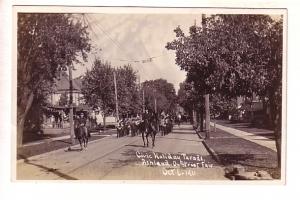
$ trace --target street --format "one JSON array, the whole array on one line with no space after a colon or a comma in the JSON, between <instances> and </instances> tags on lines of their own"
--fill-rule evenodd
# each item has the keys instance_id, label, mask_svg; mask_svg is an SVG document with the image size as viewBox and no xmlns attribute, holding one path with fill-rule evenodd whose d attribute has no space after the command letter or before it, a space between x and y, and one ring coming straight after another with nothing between
<instances>
[{"instance_id":1,"label":"street","mask_svg":"<svg viewBox=\"0 0 300 200\"><path fill-rule=\"evenodd\" d=\"M165 136L158 133L156 137L155 147L143 147L143 142L140 135L134 137L128 136L117 138L115 134L90 143L87 150L79 151L79 146L73 146L72 151L66 151L66 149L62 149L51 152L23 160L17 162L17 171L16 176L17 180L226 180L223 168L217 165L206 150L201 141L190 125L181 125L181 127L175 126L172 132Z\"/></svg>"}]
</instances>

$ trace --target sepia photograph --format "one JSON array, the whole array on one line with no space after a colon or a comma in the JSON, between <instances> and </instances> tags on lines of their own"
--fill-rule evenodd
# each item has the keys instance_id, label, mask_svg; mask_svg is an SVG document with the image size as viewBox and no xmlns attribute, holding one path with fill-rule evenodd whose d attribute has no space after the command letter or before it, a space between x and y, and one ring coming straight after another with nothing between
<instances>
[{"instance_id":1,"label":"sepia photograph","mask_svg":"<svg viewBox=\"0 0 300 200\"><path fill-rule=\"evenodd\" d=\"M201 183L238 183L252 182L272 184L284 184L286 171L286 71L287 9L174 8L152 7L99 7L13 6L13 60L15 64L13 69L15 112L14 119L16 125L12 140L13 181L37 180L66 181L137 181L174 182L187 183L194 181Z\"/></svg>"}]
</instances>

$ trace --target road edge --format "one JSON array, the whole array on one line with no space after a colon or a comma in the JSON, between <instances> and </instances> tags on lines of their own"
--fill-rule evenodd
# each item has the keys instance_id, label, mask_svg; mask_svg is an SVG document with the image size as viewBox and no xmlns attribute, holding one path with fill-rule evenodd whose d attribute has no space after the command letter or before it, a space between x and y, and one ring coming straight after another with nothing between
<instances>
[{"instance_id":1,"label":"road edge","mask_svg":"<svg viewBox=\"0 0 300 200\"><path fill-rule=\"evenodd\" d=\"M202 136L199 131L195 130L195 131L198 136L202 141L202 143L206 149L213 158L218 164L223 165L221 161L221 160L216 152L211 148L209 146L205 141L205 137Z\"/></svg>"},{"instance_id":2,"label":"road edge","mask_svg":"<svg viewBox=\"0 0 300 200\"><path fill-rule=\"evenodd\" d=\"M30 160L34 160L44 156L50 155L54 153L56 153L63 150L68 148L69 147L64 147L62 148L61 148L51 151L36 155L28 157L24 159L24 158L17 160L17 158L15 164L20 164L25 162L26 159L26 161ZM111 135L112 136L107 136L102 138L90 141L89 144L92 144L99 141L99 140L109 137L113 136ZM77 144L75 145L71 146L73 147L78 147L81 145Z\"/></svg>"}]
</instances>

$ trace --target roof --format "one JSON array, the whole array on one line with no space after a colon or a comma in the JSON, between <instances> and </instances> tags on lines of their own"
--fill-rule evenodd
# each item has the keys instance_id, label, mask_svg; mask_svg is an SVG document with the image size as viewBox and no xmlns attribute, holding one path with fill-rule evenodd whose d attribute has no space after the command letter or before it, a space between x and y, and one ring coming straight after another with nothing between
<instances>
[{"instance_id":1,"label":"roof","mask_svg":"<svg viewBox=\"0 0 300 200\"><path fill-rule=\"evenodd\" d=\"M54 87L54 91L56 92L60 92L69 91L70 87L69 78L67 73L63 71L57 79L55 79ZM81 85L82 87L81 81L79 81L75 79L73 79L73 91L81 91Z\"/></svg>"}]
</instances>

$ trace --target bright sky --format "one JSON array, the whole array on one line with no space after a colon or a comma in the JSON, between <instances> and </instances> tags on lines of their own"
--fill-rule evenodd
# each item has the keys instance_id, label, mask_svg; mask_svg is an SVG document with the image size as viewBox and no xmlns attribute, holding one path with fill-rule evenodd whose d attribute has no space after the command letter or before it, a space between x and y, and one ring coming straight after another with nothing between
<instances>
[{"instance_id":1,"label":"bright sky","mask_svg":"<svg viewBox=\"0 0 300 200\"><path fill-rule=\"evenodd\" d=\"M174 51L168 51L165 47L166 43L175 39L175 34L173 30L179 25L187 33L190 27L195 23L200 24L201 22L201 14L197 15L187 14L85 14L85 22L88 21L90 36L93 45L98 48L102 49L98 55L101 59L108 61L114 66L120 66L129 63L132 65L135 70L139 72L141 82L146 80L162 78L174 84L176 90L179 90L179 83L184 81L186 73L179 68L175 63L175 55ZM74 77L81 75L86 71L86 68L90 68L95 57L92 53L89 57L89 62L82 67L77 67L77 69L74 73ZM151 57L154 57L151 62L142 63L142 60L145 60ZM133 61L140 61L138 62L131 62Z\"/></svg>"}]
</instances>

